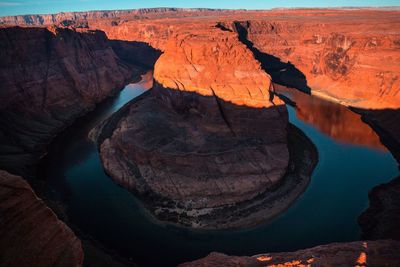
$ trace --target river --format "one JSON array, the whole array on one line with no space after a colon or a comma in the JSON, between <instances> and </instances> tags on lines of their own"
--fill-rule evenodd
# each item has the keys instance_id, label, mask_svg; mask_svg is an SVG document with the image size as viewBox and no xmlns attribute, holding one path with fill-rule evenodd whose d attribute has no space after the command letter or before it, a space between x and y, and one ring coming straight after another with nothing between
<instances>
[{"instance_id":1,"label":"river","mask_svg":"<svg viewBox=\"0 0 400 267\"><path fill-rule=\"evenodd\" d=\"M175 266L180 263L202 257L213 251L236 255L252 255L260 253L278 251L290 251L330 242L359 240L361 234L356 219L368 205L368 191L376 185L389 181L399 174L396 161L379 140L378 136L356 114L342 106L291 90L282 89L282 93L297 103L297 107L288 106L290 122L302 130L315 143L320 156L318 164L313 173L309 187L287 211L269 223L245 230L195 231L156 224L148 217L141 204L134 195L116 184L104 173L96 147L87 137L90 130L101 121L119 109L125 104L151 87L153 74L148 72L140 83L127 85L117 96L104 102L86 116L80 119L56 138L49 148L47 156L42 160L39 170L41 178L45 180L44 196L62 205L70 223L106 247L115 251L141 266Z\"/></svg>"}]
</instances>

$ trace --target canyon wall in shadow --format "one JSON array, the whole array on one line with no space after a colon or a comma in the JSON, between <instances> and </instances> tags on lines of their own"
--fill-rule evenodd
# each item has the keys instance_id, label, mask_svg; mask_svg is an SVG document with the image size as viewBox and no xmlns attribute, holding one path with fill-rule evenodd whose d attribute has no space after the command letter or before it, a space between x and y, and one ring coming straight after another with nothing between
<instances>
[{"instance_id":1,"label":"canyon wall in shadow","mask_svg":"<svg viewBox=\"0 0 400 267\"><path fill-rule=\"evenodd\" d=\"M16 174L24 174L36 159L43 151L44 146L51 140L54 135L77 117L94 108L95 104L115 93L134 77L139 78L140 69L130 68L117 57L109 45L104 33L97 31L79 31L57 28L25 28L13 27L11 28L0 28L0 45L1 49L0 58L0 122L2 126L0 133L0 167Z\"/></svg>"},{"instance_id":2,"label":"canyon wall in shadow","mask_svg":"<svg viewBox=\"0 0 400 267\"><path fill-rule=\"evenodd\" d=\"M83 253L80 241L68 227L58 219L54 213L34 194L32 189L22 177L9 174L12 173L27 177L34 175L34 168L39 157L44 154L46 145L63 129L76 119L94 108L96 104L115 94L130 81L139 79L145 68L124 61L117 56L103 32L85 29L74 29L51 27L46 28L1 27L0 33L0 168L9 172L2 171L0 190L2 201L0 212L2 231L0 259L2 258L0 265L9 266L81 266L83 262ZM137 44L134 48L145 47L140 53L150 52L151 48Z\"/></svg>"},{"instance_id":3,"label":"canyon wall in shadow","mask_svg":"<svg viewBox=\"0 0 400 267\"><path fill-rule=\"evenodd\" d=\"M272 94L270 80L295 87L343 104L360 108L364 118L377 132L396 157L398 149L399 79L400 16L398 11L384 10L318 10L234 11L209 10L146 9L137 11L106 11L8 17L0 19L1 24L43 25L56 23L72 28L0 28L0 122L3 126L0 131L0 167L15 173L25 173L43 147L60 129L126 84L133 77L138 77L142 68L134 66L150 67L163 51L154 75L158 84L154 91L140 100L140 104L133 102L111 119L112 125L99 145L105 168L115 180L144 197L153 197L149 192L157 192L170 199L152 211L166 221L175 221L178 216L185 225L200 226L205 222L219 222L222 218L207 217L207 208L219 206L228 207L234 203L246 203L237 210L240 216L254 214L261 209L253 201L264 197L266 192L284 184L286 174L297 169L288 158L293 156L287 134L290 129L284 104ZM327 254L338 251L338 246L352 251L349 257L336 257L351 263L365 264L366 257L379 265L384 260L398 260L398 243L378 240L367 253L359 249L361 243L332 244L325 247ZM188 179L199 187L213 183L215 188L196 192L186 186ZM238 186L228 186L224 180L228 175L234 175ZM303 263L311 258L298 260L299 254L290 254L285 260ZM160 51L148 57L135 50L147 51L153 47ZM254 183L243 183L244 175L253 177ZM1 209L2 217L9 216L9 208ZM304 176L309 176L314 165L310 163ZM73 265L81 265L81 257L75 257ZM301 153L306 147L298 147L300 160L305 158ZM221 148L221 151L206 151L207 147ZM288 204L305 189L303 185ZM186 170L182 179L177 170ZM192 210L182 216L182 208ZM43 223L53 223L51 215ZM193 172L200 173L201 177L193 177ZM162 198L149 198L155 203ZM246 171L234 169L236 164ZM219 173L220 180L210 174ZM288 195L289 189L281 194ZM313 119L305 115L303 119ZM170 208L179 202L175 209Z\"/></svg>"}]
</instances>

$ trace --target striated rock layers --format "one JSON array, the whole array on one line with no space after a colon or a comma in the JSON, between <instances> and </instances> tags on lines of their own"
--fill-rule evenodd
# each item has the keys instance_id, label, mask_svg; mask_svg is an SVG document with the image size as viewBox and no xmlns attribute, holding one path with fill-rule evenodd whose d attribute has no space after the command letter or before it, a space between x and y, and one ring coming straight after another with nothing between
<instances>
[{"instance_id":1,"label":"striated rock layers","mask_svg":"<svg viewBox=\"0 0 400 267\"><path fill-rule=\"evenodd\" d=\"M54 135L76 117L93 108L96 103L101 101L125 85L128 80L134 75L138 76L139 71L128 67L117 57L108 43L104 33L99 31L81 30L73 30L53 27L47 28L28 28L13 27L0 29L0 122L2 126L0 130L0 167L14 173L23 174L32 162L41 152L43 145L49 142Z\"/></svg>"},{"instance_id":2,"label":"striated rock layers","mask_svg":"<svg viewBox=\"0 0 400 267\"><path fill-rule=\"evenodd\" d=\"M180 267L195 267L218 266L235 267L233 266L250 267L264 266L273 267L287 266L306 267L317 266L321 267L342 266L365 266L378 267L383 266L394 267L398 266L400 259L400 241L381 240L379 241L351 242L349 243L334 243L327 245L319 246L294 252L288 252L261 254L250 257L229 256L219 253L213 253L202 259L187 263L181 264Z\"/></svg>"},{"instance_id":3,"label":"striated rock layers","mask_svg":"<svg viewBox=\"0 0 400 267\"><path fill-rule=\"evenodd\" d=\"M146 42L158 49L164 50L167 42L174 34L182 32L191 32L194 28L216 26L225 31L234 31L239 33L241 41L250 49L275 81L288 86L310 91L315 94L346 105L367 109L400 108L399 50L400 46L400 12L396 10L373 10L369 9L339 10L320 9L310 10L245 11L233 13L220 12L219 16L209 14L208 16L192 18L166 18L154 17L148 20L136 20L127 18L113 19L89 20L89 28L102 29L110 39Z\"/></svg>"},{"instance_id":4,"label":"striated rock layers","mask_svg":"<svg viewBox=\"0 0 400 267\"><path fill-rule=\"evenodd\" d=\"M0 168L19 175L31 175L31 167L44 152L44 146L61 130L77 117L94 108L95 104L116 92L134 77L138 78L141 71L122 62L115 54L103 32L79 29L75 30L55 27L43 28L30 28L10 27L0 29ZM22 178L0 171L0 232L0 266L82 266L83 254L80 242L69 228L57 218L54 214L41 200L36 197L31 188Z\"/></svg>"},{"instance_id":5,"label":"striated rock layers","mask_svg":"<svg viewBox=\"0 0 400 267\"><path fill-rule=\"evenodd\" d=\"M83 11L85 12L62 12L54 14L40 14L9 16L0 17L0 24L11 25L25 25L34 26L49 25L61 23L63 24L68 23L74 24L74 22L86 22L92 20L108 19L117 20L121 18L134 20L141 19L145 19L161 17L166 18L181 17L185 17L189 16L192 17L212 15L220 15L221 13L230 14L241 12L243 10L228 10L204 8L143 8L141 9L115 10Z\"/></svg>"},{"instance_id":6,"label":"striated rock layers","mask_svg":"<svg viewBox=\"0 0 400 267\"><path fill-rule=\"evenodd\" d=\"M313 94L323 96L349 106L371 109L394 108L400 108L400 67L398 63L400 59L400 25L399 12L389 12L364 10L331 12L322 10L321 12L312 12L304 14L297 12L288 13L287 17L270 20L262 19L223 22L224 27L236 31L253 46L261 61L266 60L266 67L272 77L293 87L303 86L300 78L296 80L292 76L301 75Z\"/></svg>"},{"instance_id":7,"label":"striated rock layers","mask_svg":"<svg viewBox=\"0 0 400 267\"><path fill-rule=\"evenodd\" d=\"M156 63L154 73L155 85L152 92L127 106L108 121L98 142L104 167L111 177L143 198L146 205L157 218L165 221L198 228L216 228L237 227L256 223L275 215L287 207L302 191L295 191L295 197L290 195L282 200L279 207L272 207L262 202L270 193L276 197L279 193L275 188L282 181L289 163L289 152L287 146L287 110L281 101L272 97L269 92L270 78L261 68L250 52L239 42L236 33L224 32L211 27L186 34L175 35L167 44L164 53ZM306 164L309 172L315 166ZM266 211L257 213L263 206ZM308 182L301 181L302 186Z\"/></svg>"},{"instance_id":8,"label":"striated rock layers","mask_svg":"<svg viewBox=\"0 0 400 267\"><path fill-rule=\"evenodd\" d=\"M74 266L82 266L83 260L83 254L81 243L70 229L56 217L56 215L48 208L44 202L37 197L27 182L21 177L12 175L4 171L0 171L0 260L0 266L4 267L8 266L31 267Z\"/></svg>"}]
</instances>

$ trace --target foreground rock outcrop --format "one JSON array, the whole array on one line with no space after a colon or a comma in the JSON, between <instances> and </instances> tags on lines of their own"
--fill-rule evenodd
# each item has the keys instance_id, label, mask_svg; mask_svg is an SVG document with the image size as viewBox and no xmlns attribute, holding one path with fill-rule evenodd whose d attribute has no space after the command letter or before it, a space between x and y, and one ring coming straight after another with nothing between
<instances>
[{"instance_id":1,"label":"foreground rock outcrop","mask_svg":"<svg viewBox=\"0 0 400 267\"><path fill-rule=\"evenodd\" d=\"M0 262L0 266L4 267L9 266L29 267L74 266L82 266L83 260L83 253L81 243L71 230L62 222L61 222L47 205L35 195L28 183L21 177L12 175L4 171L0 171Z\"/></svg>"},{"instance_id":2,"label":"foreground rock outcrop","mask_svg":"<svg viewBox=\"0 0 400 267\"><path fill-rule=\"evenodd\" d=\"M139 77L140 71L127 66L117 57L108 43L104 33L99 31L81 30L74 30L54 27L44 28L28 28L13 27L0 29L0 122L2 126L0 130L0 168L19 174L24 174L36 159L43 151L43 146L51 140L55 134L76 118L94 107L96 103L100 102L124 86L133 77Z\"/></svg>"},{"instance_id":3,"label":"foreground rock outcrop","mask_svg":"<svg viewBox=\"0 0 400 267\"><path fill-rule=\"evenodd\" d=\"M271 267L288 266L298 267L313 266L327 267L336 266L365 266L378 267L383 266L394 267L399 266L400 260L400 241L381 240L379 241L363 241L344 243L335 243L315 247L294 252L286 252L262 254L249 257L228 256L220 253L213 253L202 259L187 263L181 264L180 267L195 267L218 266L239 266L246 267L267 266Z\"/></svg>"},{"instance_id":4,"label":"foreground rock outcrop","mask_svg":"<svg viewBox=\"0 0 400 267\"><path fill-rule=\"evenodd\" d=\"M292 177L286 179L301 186L283 187L287 196L279 190L289 163L289 152L287 146L287 111L282 101L270 94L270 77L262 71L259 64L234 33L224 32L213 27L207 30L199 29L188 34L179 34L169 41L163 54L156 63L154 72L155 86L149 94L131 103L107 122L98 141L102 160L106 171L119 183L138 194L156 217L164 221L197 228L217 228L236 227L253 224L272 217L286 208L304 190L316 160L314 151L304 158L306 169L300 182ZM282 201L278 207L272 205L278 198Z\"/></svg>"}]
</instances>

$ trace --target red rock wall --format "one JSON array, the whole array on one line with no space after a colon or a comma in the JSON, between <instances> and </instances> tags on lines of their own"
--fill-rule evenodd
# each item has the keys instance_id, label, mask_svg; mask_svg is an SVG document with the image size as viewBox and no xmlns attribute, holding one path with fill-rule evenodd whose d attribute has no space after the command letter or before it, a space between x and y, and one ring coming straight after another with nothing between
<instances>
[{"instance_id":1,"label":"red rock wall","mask_svg":"<svg viewBox=\"0 0 400 267\"><path fill-rule=\"evenodd\" d=\"M301 10L245 12L230 14L221 13L219 17L213 16L194 18L138 20L121 20L114 23L110 20L95 20L89 22L90 27L104 30L110 39L147 42L154 47L164 51L168 39L177 33L189 32L199 27L209 29L216 25L222 25L227 29L237 31L236 23L246 27L247 33L247 39L261 52L272 56L286 64L289 62L303 74L312 93L346 105L369 109L398 108L400 104L400 58L399 54L400 44L400 16L398 11L378 10ZM269 61L264 63L274 68L274 61ZM285 79L292 79L291 75L285 75L281 73Z\"/></svg>"},{"instance_id":2,"label":"red rock wall","mask_svg":"<svg viewBox=\"0 0 400 267\"><path fill-rule=\"evenodd\" d=\"M247 38L262 52L278 57L283 62L290 62L306 76L307 82L313 94L323 96L346 105L360 107L369 109L396 108L400 107L400 48L400 20L399 12L367 11L339 11L335 14L326 13L318 14L300 14L296 17L289 13L287 17L270 19L259 19L242 21L240 25L245 25L248 34ZM235 29L233 22L225 22L228 28Z\"/></svg>"},{"instance_id":3,"label":"red rock wall","mask_svg":"<svg viewBox=\"0 0 400 267\"><path fill-rule=\"evenodd\" d=\"M80 240L74 234L65 224L58 219L51 209L49 209L43 201L37 197L27 182L21 177L15 176L0 170L0 237L0 266L9 267L13 266L24 267L82 266L83 262L83 252Z\"/></svg>"},{"instance_id":4,"label":"red rock wall","mask_svg":"<svg viewBox=\"0 0 400 267\"><path fill-rule=\"evenodd\" d=\"M77 31L59 28L26 28L13 27L0 29L0 122L2 126L0 130L0 166L14 172L21 173L36 155L32 156L40 146L50 141L54 134L64 127L73 119L94 107L94 105L124 86L133 74L138 74L137 70L129 69L114 53L108 43L104 33L97 31Z\"/></svg>"}]
</instances>

